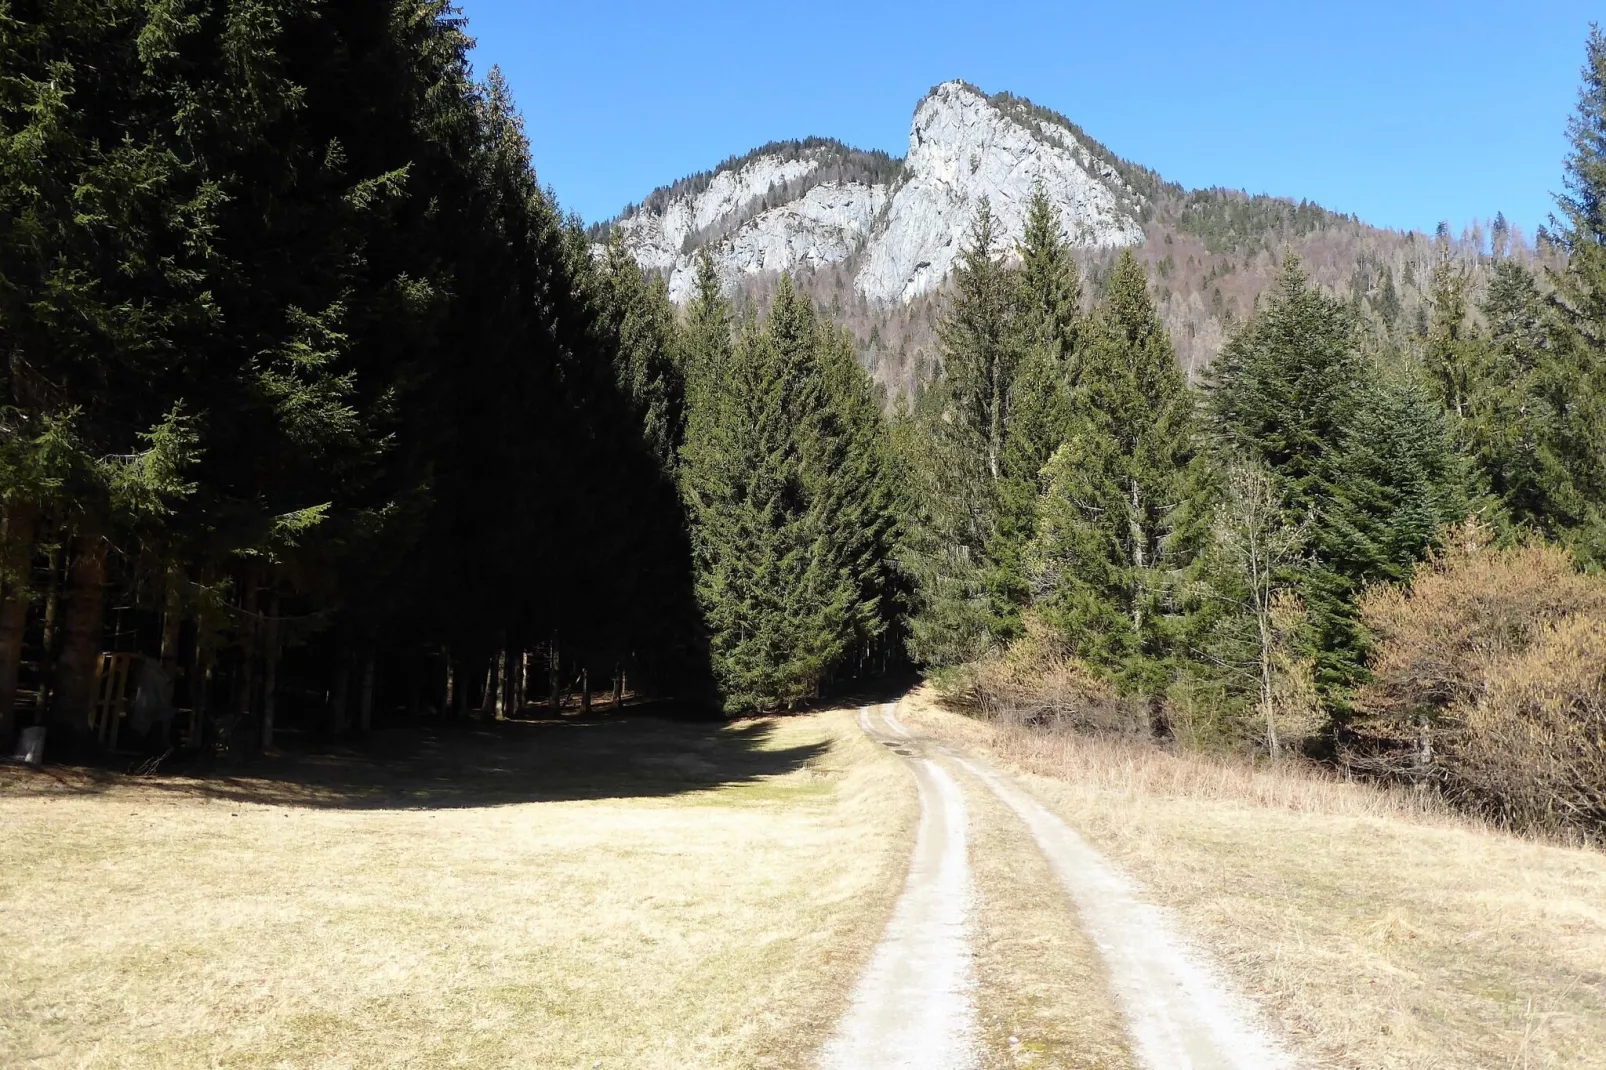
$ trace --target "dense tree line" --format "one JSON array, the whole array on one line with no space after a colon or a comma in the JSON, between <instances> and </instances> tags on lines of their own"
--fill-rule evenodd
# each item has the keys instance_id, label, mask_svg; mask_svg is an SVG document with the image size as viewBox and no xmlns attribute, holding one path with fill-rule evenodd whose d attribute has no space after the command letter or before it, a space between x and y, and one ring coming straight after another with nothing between
<instances>
[{"instance_id":1,"label":"dense tree line","mask_svg":"<svg viewBox=\"0 0 1606 1070\"><path fill-rule=\"evenodd\" d=\"M1199 390L1184 383L1141 264L1124 254L1090 304L1048 200L1039 191L1023 241L1003 249L984 210L960 260L954 292L941 327L942 372L897 430L916 489L904 554L916 585L910 629L912 652L930 666L957 666L1030 637L1035 650L1047 635L1060 652L1168 718L1203 709L1211 730L1258 738L1274 749L1325 724L1329 743L1343 735L1357 690L1367 681L1371 637L1356 608L1366 590L1405 583L1469 516L1509 545L1537 538L1563 543L1582 567L1599 567L1606 481L1606 41L1593 34L1554 239L1567 248L1565 265L1541 275L1499 247L1486 291L1476 296L1446 241L1432 283L1433 311L1407 360L1377 351L1354 306L1322 291L1287 253L1278 280L1226 344Z\"/></svg>"},{"instance_id":2,"label":"dense tree line","mask_svg":"<svg viewBox=\"0 0 1606 1070\"><path fill-rule=\"evenodd\" d=\"M190 742L267 746L284 724L337 733L389 718L474 711L498 715L573 688L656 693L737 710L796 700L885 656L896 603L888 560L894 528L879 409L845 339L789 291L766 321L735 324L711 282L685 322L620 247L601 257L537 182L514 103L499 75L471 78L466 27L445 0L111 2L89 6L40 0L0 11L0 548L0 738L21 723L49 723L52 750L109 742L94 722L116 674L110 654L139 655L138 695L159 746L173 706L194 712Z\"/></svg>"}]
</instances>

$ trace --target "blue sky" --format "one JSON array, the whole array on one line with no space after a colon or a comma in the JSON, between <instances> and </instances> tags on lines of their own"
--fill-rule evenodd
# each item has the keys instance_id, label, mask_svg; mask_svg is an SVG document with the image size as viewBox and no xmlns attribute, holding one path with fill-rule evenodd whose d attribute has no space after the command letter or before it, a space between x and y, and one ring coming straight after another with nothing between
<instances>
[{"instance_id":1,"label":"blue sky","mask_svg":"<svg viewBox=\"0 0 1606 1070\"><path fill-rule=\"evenodd\" d=\"M538 171L563 204L589 221L607 218L651 189L770 140L818 134L903 155L913 106L931 85L957 76L991 91L1006 89L1064 113L1113 150L1187 186L1220 185L1312 200L1378 225L1429 230L1442 218L1459 227L1500 210L1527 232L1546 220L1561 179L1565 123L1575 100L1588 23L1601 9L1576 0L1303 3L1155 0L1142 4L990 0L752 2L585 0L459 0L477 39L476 68L501 65L524 112Z\"/></svg>"}]
</instances>

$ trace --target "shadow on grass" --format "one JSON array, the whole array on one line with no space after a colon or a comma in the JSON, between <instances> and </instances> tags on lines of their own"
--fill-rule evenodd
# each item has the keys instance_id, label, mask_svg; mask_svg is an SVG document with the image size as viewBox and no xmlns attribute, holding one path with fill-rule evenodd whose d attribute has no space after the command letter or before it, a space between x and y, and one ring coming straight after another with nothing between
<instances>
[{"instance_id":1,"label":"shadow on grass","mask_svg":"<svg viewBox=\"0 0 1606 1070\"><path fill-rule=\"evenodd\" d=\"M540 801L662 797L753 782L799 770L828 750L828 743L773 747L774 722L761 720L731 725L627 713L582 719L513 721L378 731L357 745L312 745L258 758L243 767L184 771L181 766L165 767L160 776L140 777L93 767L50 767L35 771L13 766L0 770L0 799L9 794L94 795L124 789L254 804L333 809L419 809L481 807Z\"/></svg>"}]
</instances>

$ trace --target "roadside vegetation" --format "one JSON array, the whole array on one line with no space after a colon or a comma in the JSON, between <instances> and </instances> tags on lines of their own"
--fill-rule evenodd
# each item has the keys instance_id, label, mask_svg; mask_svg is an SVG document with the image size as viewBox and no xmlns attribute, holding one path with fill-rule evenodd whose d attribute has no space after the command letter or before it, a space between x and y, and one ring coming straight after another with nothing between
<instances>
[{"instance_id":1,"label":"roadside vegetation","mask_svg":"<svg viewBox=\"0 0 1606 1070\"><path fill-rule=\"evenodd\" d=\"M984 210L961 260L941 335L943 372L894 428L912 493L902 560L914 580L908 647L953 701L1001 721L1220 754L1223 770L1249 755L1319 762L1322 778L1368 778L1515 830L1598 842L1606 833L1605 581L1606 509L1606 257L1606 37L1591 35L1554 238L1569 256L1541 273L1498 242L1485 252L1481 294L1446 240L1432 274L1431 312L1408 351L1379 346L1354 307L1317 287L1296 256L1284 255L1277 281L1223 347L1199 390L1184 381L1143 266L1123 253L1092 303L1046 199L1039 196L1017 255L1004 256Z\"/></svg>"}]
</instances>

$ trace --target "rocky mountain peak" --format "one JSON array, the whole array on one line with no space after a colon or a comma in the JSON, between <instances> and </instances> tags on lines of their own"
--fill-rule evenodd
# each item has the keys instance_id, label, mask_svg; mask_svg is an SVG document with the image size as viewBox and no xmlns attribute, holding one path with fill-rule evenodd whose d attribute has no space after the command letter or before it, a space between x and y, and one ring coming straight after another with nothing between
<instances>
[{"instance_id":1,"label":"rocky mountain peak","mask_svg":"<svg viewBox=\"0 0 1606 1070\"><path fill-rule=\"evenodd\" d=\"M712 173L665 187L611 224L643 267L666 272L676 301L691 296L697 252L706 247L729 285L763 274L840 265L852 271L854 289L873 303L904 304L939 288L947 278L984 199L991 204L1001 242L1008 249L1023 235L1027 202L1040 184L1059 209L1068 239L1084 247L1113 247L1140 243L1142 198L1061 118L1010 96L989 97L965 82L951 81L935 87L916 108L904 161L855 150L826 139L776 144L730 161Z\"/></svg>"}]
</instances>

